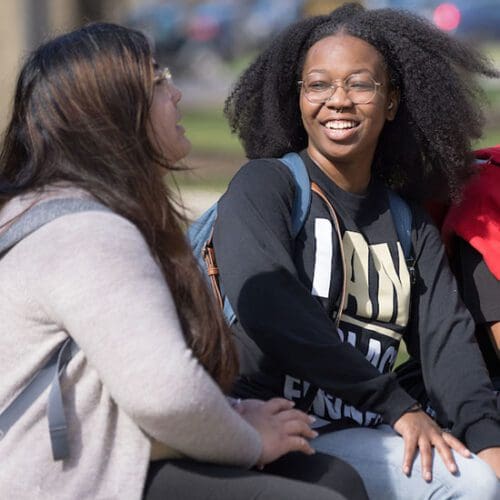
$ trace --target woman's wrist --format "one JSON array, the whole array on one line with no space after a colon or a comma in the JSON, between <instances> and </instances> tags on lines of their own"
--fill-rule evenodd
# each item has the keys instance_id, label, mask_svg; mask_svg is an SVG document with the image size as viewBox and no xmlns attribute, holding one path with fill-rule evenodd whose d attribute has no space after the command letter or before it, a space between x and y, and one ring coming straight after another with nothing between
<instances>
[{"instance_id":1,"label":"woman's wrist","mask_svg":"<svg viewBox=\"0 0 500 500\"><path fill-rule=\"evenodd\" d=\"M423 409L422 405L418 402L416 402L409 408L404 412L407 413L413 413L421 411L423 411Z\"/></svg>"}]
</instances>

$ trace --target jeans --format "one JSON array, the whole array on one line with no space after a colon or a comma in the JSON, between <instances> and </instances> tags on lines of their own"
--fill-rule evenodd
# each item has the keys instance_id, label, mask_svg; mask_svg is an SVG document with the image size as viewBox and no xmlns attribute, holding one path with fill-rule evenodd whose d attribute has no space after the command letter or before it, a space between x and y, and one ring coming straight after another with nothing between
<instances>
[{"instance_id":1,"label":"jeans","mask_svg":"<svg viewBox=\"0 0 500 500\"><path fill-rule=\"evenodd\" d=\"M404 441L389 425L381 425L374 428L363 428L347 429L324 434L313 440L312 445L315 449L324 453L333 454L353 466L361 476L371 500L395 500L430 499L434 500L465 499L496 500L500 499L500 491L499 482L490 466L474 455L471 459L454 453L459 473L453 475L449 472L438 453L434 453L432 474L433 478L431 482L427 482L422 478L420 455L416 455L410 476L403 475L402 468L404 449Z\"/></svg>"}]
</instances>

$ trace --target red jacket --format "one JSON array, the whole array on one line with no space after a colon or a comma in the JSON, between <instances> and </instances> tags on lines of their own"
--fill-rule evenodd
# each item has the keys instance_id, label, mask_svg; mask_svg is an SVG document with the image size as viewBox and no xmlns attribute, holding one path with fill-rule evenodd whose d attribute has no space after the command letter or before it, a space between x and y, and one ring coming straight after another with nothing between
<instances>
[{"instance_id":1,"label":"red jacket","mask_svg":"<svg viewBox=\"0 0 500 500\"><path fill-rule=\"evenodd\" d=\"M500 145L476 151L478 162L479 173L469 182L464 191L462 201L457 205L452 205L447 213L442 226L442 235L445 243L449 242L454 234L460 237L481 253L487 266L496 278L500 280Z\"/></svg>"}]
</instances>

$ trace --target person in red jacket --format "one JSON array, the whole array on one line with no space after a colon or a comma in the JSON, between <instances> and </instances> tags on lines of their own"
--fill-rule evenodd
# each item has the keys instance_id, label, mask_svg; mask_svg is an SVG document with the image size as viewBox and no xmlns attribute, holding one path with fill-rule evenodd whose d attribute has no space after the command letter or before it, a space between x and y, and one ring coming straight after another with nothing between
<instances>
[{"instance_id":1,"label":"person in red jacket","mask_svg":"<svg viewBox=\"0 0 500 500\"><path fill-rule=\"evenodd\" d=\"M477 175L469 182L464 191L462 201L458 204L452 205L447 213L442 226L442 236L450 251L452 264L458 281L462 298L476 322L476 337L495 388L500 391L500 145L477 151L476 155L479 170Z\"/></svg>"}]
</instances>

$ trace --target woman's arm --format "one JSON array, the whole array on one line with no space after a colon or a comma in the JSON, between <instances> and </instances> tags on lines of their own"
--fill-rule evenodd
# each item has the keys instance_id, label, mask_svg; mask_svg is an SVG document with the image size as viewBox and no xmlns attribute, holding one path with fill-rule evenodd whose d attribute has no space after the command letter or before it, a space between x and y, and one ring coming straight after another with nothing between
<instances>
[{"instance_id":1,"label":"woman's arm","mask_svg":"<svg viewBox=\"0 0 500 500\"><path fill-rule=\"evenodd\" d=\"M186 346L170 291L141 234L130 222L116 215L91 212L63 217L45 226L24 242L24 253L18 252L23 263L29 262L26 289L35 292L33 296L54 323L73 337L84 353L89 365L95 369L104 387L116 403L145 433L194 459L248 466L257 462L262 451L259 434L230 407L221 391L200 365Z\"/></svg>"}]
</instances>

